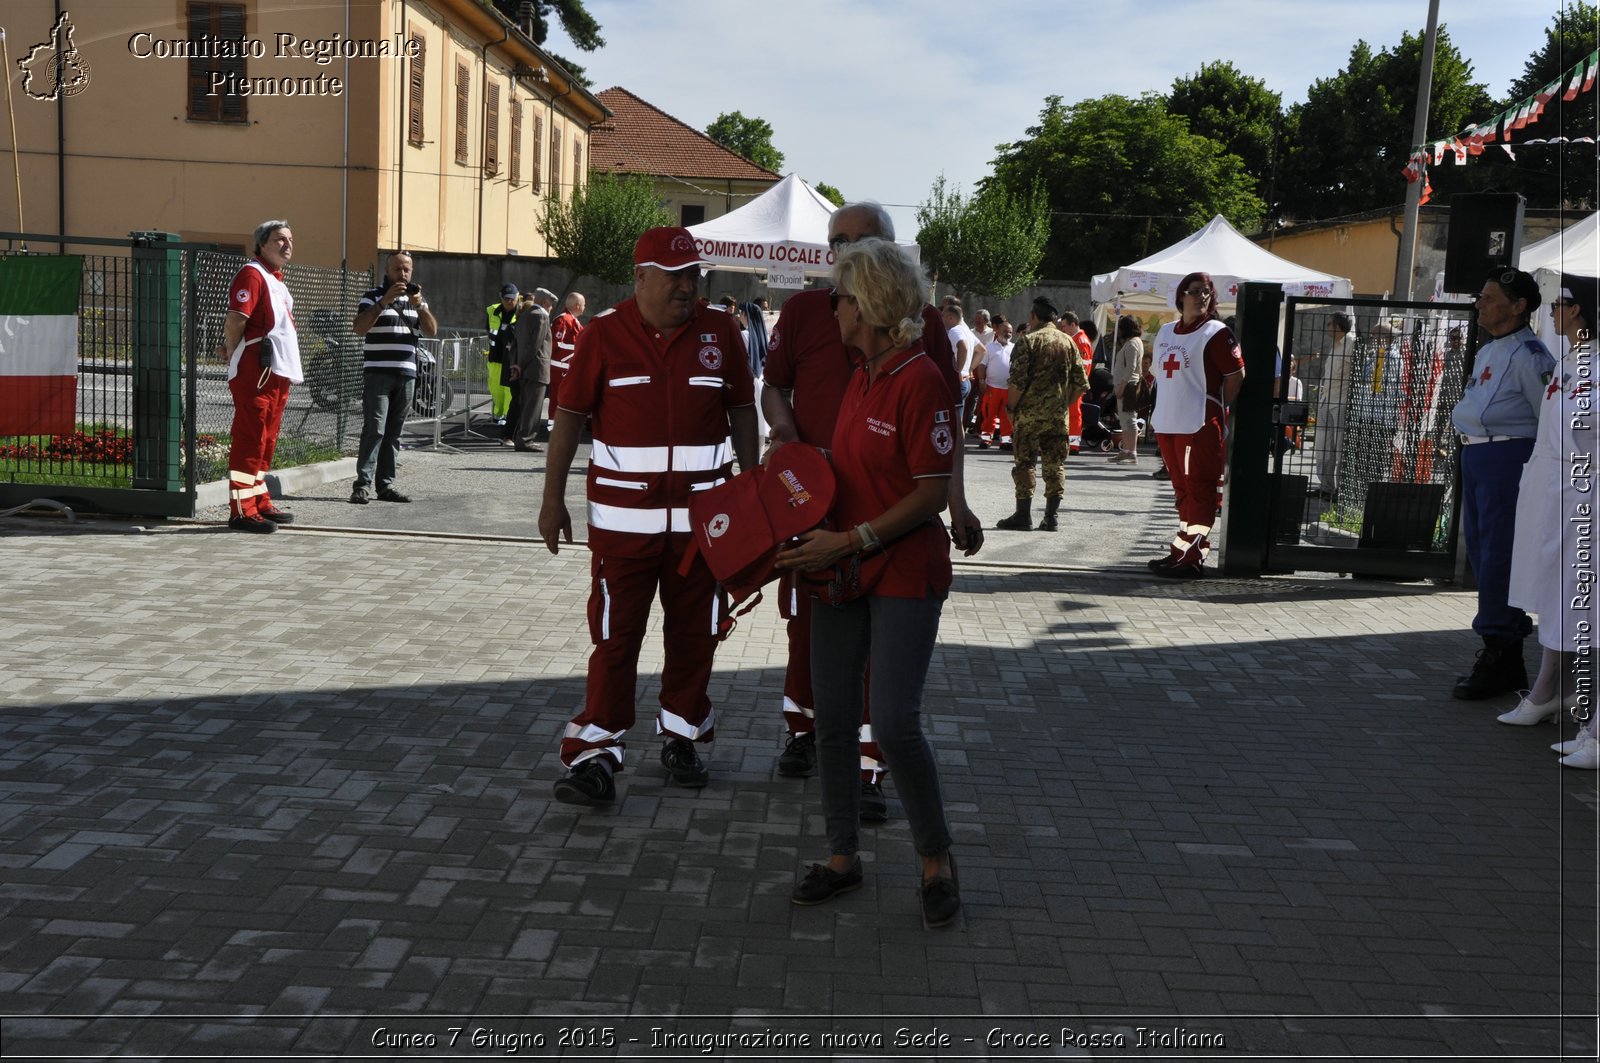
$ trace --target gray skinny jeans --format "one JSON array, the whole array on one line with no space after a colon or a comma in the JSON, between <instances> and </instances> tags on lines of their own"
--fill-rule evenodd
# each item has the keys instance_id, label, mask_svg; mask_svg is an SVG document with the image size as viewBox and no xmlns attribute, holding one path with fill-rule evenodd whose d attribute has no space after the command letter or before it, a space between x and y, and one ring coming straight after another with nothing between
<instances>
[{"instance_id":1,"label":"gray skinny jeans","mask_svg":"<svg viewBox=\"0 0 1600 1063\"><path fill-rule=\"evenodd\" d=\"M863 683L870 659L871 732L894 777L918 853L926 857L942 853L951 846L933 753L920 725L922 693L936 639L944 596L921 599L869 596L836 607L818 600L812 609L811 652L819 774L829 852L851 856L859 850L860 770L858 735L863 713Z\"/></svg>"}]
</instances>

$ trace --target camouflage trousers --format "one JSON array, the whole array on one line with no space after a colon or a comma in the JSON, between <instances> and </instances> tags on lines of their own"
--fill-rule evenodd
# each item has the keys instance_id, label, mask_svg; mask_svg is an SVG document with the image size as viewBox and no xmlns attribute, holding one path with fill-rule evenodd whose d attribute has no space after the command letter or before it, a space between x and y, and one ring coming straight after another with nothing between
<instances>
[{"instance_id":1,"label":"camouflage trousers","mask_svg":"<svg viewBox=\"0 0 1600 1063\"><path fill-rule=\"evenodd\" d=\"M1060 497L1064 490L1064 465L1068 451L1068 436L1065 430L1043 432L1033 431L1032 426L1017 424L1013 435L1014 461L1012 476L1016 498L1020 500L1031 499L1035 486L1034 465L1036 461L1041 465L1044 493L1047 498Z\"/></svg>"}]
</instances>

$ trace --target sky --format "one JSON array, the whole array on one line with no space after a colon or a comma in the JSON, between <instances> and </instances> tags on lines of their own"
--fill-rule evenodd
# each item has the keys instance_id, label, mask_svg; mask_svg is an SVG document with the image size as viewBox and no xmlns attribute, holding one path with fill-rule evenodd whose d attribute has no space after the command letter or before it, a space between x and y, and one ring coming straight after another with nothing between
<instances>
[{"instance_id":1,"label":"sky","mask_svg":"<svg viewBox=\"0 0 1600 1063\"><path fill-rule=\"evenodd\" d=\"M916 233L915 211L940 173L967 192L988 173L998 145L1021 139L1052 93L1069 103L1113 93L1167 92L1175 78L1195 73L1205 61L1227 60L1281 94L1286 105L1303 100L1312 82L1338 74L1359 38L1378 51L1427 26L1428 0L1102 0L1093 4L1040 0L922 0L808 0L804 5L763 0L697 0L685 4L650 0L585 0L607 43L597 53L580 53L555 26L546 47L585 66L596 91L619 85L697 129L732 110L770 122L787 171L835 185L850 199L876 199L889 208L903 237ZM1440 0L1440 22L1494 99L1506 93L1553 23L1559 0ZM1430 138L1452 135L1460 130L1429 130ZM1405 190L1397 173L1397 203Z\"/></svg>"}]
</instances>

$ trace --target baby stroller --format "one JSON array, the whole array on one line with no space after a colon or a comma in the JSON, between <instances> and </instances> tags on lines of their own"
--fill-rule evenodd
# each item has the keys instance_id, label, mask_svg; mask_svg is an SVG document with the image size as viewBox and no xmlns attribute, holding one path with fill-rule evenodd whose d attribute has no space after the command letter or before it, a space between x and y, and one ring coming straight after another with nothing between
<instances>
[{"instance_id":1,"label":"baby stroller","mask_svg":"<svg viewBox=\"0 0 1600 1063\"><path fill-rule=\"evenodd\" d=\"M1111 372L1101 365L1090 372L1089 379L1089 389L1082 399L1082 446L1096 448L1103 453L1110 453L1117 449L1120 424L1114 411L1116 406L1115 391Z\"/></svg>"}]
</instances>

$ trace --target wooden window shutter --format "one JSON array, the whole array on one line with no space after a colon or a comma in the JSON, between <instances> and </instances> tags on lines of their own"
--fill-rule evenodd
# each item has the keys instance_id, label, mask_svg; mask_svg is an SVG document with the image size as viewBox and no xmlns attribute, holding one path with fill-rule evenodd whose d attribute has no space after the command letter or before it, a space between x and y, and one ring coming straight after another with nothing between
<instances>
[{"instance_id":1,"label":"wooden window shutter","mask_svg":"<svg viewBox=\"0 0 1600 1063\"><path fill-rule=\"evenodd\" d=\"M552 122L551 141L551 151L549 173L549 194L553 197L560 199L561 141L561 133Z\"/></svg>"},{"instance_id":2,"label":"wooden window shutter","mask_svg":"<svg viewBox=\"0 0 1600 1063\"><path fill-rule=\"evenodd\" d=\"M246 59L242 55L231 57L196 57L188 59L187 117L192 120L234 123L248 122L247 97L236 93L210 95L213 74L233 75L237 82L247 78ZM244 38L246 31L246 11L244 6L236 4L191 3L186 14L189 40L208 37L238 40Z\"/></svg>"},{"instance_id":3,"label":"wooden window shutter","mask_svg":"<svg viewBox=\"0 0 1600 1063\"><path fill-rule=\"evenodd\" d=\"M499 151L499 122L500 88L498 84L491 81L486 86L485 142L484 157L484 167L485 173L492 176L498 173Z\"/></svg>"},{"instance_id":4,"label":"wooden window shutter","mask_svg":"<svg viewBox=\"0 0 1600 1063\"><path fill-rule=\"evenodd\" d=\"M514 186L520 182L521 174L522 118L522 104L520 100L513 98L511 106L511 121L509 155L510 161L510 182Z\"/></svg>"},{"instance_id":5,"label":"wooden window shutter","mask_svg":"<svg viewBox=\"0 0 1600 1063\"><path fill-rule=\"evenodd\" d=\"M583 169L583 145L575 132L573 148L573 189L575 190L585 185L585 175Z\"/></svg>"},{"instance_id":6,"label":"wooden window shutter","mask_svg":"<svg viewBox=\"0 0 1600 1063\"><path fill-rule=\"evenodd\" d=\"M467 65L458 62L456 82L455 133L455 160L457 164L467 165L469 160L469 144L468 139L471 72Z\"/></svg>"},{"instance_id":7,"label":"wooden window shutter","mask_svg":"<svg viewBox=\"0 0 1600 1063\"><path fill-rule=\"evenodd\" d=\"M530 181L535 196L539 193L542 182L543 136L543 119L541 115L535 115L531 140L532 152Z\"/></svg>"},{"instance_id":8,"label":"wooden window shutter","mask_svg":"<svg viewBox=\"0 0 1600 1063\"><path fill-rule=\"evenodd\" d=\"M409 61L408 74L408 143L419 148L424 145L425 127L424 117L425 59L425 39L414 34L411 38L414 55Z\"/></svg>"}]
</instances>

